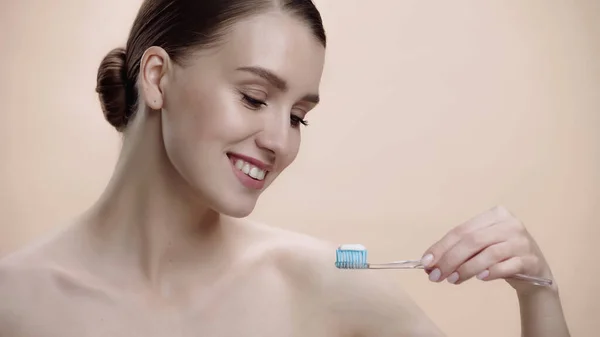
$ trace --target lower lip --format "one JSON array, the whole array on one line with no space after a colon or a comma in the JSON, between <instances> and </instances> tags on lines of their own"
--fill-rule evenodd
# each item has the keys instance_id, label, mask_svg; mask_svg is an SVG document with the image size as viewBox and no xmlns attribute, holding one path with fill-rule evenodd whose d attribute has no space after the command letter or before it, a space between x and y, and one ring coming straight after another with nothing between
<instances>
[{"instance_id":1,"label":"lower lip","mask_svg":"<svg viewBox=\"0 0 600 337\"><path fill-rule=\"evenodd\" d=\"M265 180L257 180L247 175L240 170L235 166L235 161L238 159L230 158L230 162L235 175L242 184L243 185L248 188L252 189L259 190L263 188L265 184Z\"/></svg>"}]
</instances>

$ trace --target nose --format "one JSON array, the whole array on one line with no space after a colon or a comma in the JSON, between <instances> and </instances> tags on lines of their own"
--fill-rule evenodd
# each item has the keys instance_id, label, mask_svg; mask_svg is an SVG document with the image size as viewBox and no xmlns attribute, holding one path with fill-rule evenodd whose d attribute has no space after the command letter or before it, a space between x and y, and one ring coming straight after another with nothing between
<instances>
[{"instance_id":1,"label":"nose","mask_svg":"<svg viewBox=\"0 0 600 337\"><path fill-rule=\"evenodd\" d=\"M265 120L262 131L257 134L255 140L258 147L269 152L269 154L273 156L272 161L277 157L285 155L289 138L290 126L289 117L286 119L284 114L278 114L278 116L274 116Z\"/></svg>"}]
</instances>

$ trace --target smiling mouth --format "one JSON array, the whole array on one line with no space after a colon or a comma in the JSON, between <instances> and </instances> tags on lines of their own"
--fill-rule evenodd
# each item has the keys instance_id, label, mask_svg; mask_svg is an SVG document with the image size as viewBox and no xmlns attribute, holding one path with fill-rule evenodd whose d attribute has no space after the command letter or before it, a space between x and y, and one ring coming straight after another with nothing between
<instances>
[{"instance_id":1,"label":"smiling mouth","mask_svg":"<svg viewBox=\"0 0 600 337\"><path fill-rule=\"evenodd\" d=\"M263 181L268 173L268 171L262 169L242 159L231 156L229 157L233 164L236 170L237 170L251 178L258 181Z\"/></svg>"}]
</instances>

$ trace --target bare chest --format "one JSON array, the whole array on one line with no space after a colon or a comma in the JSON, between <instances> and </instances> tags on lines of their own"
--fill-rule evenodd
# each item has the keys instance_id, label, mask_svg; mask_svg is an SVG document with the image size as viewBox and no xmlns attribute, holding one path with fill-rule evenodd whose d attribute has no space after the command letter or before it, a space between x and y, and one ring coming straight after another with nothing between
<instances>
[{"instance_id":1,"label":"bare chest","mask_svg":"<svg viewBox=\"0 0 600 337\"><path fill-rule=\"evenodd\" d=\"M91 292L74 287L41 293L35 298L30 298L29 308L20 312L30 312L13 331L15 336L30 337L130 337L136 336L153 337L191 337L208 336L237 337L241 336L254 337L339 336L332 321L332 315L321 302L315 301L316 295L296 289L292 290L286 283L266 277L254 276L217 286L198 294L190 294L186 301L171 305L156 305L126 293L113 293Z\"/></svg>"},{"instance_id":2,"label":"bare chest","mask_svg":"<svg viewBox=\"0 0 600 337\"><path fill-rule=\"evenodd\" d=\"M309 312L291 302L284 303L280 300L263 298L261 302L235 302L216 304L204 310L184 311L174 309L148 310L132 307L125 310L123 305L118 309L88 305L57 308L52 311L41 313L35 318L36 324L22 326L18 335L24 337L121 337L143 336L148 337L189 337L210 336L237 337L241 336L254 337L336 336L332 330L332 326L325 322L323 314L319 315L315 312Z\"/></svg>"}]
</instances>

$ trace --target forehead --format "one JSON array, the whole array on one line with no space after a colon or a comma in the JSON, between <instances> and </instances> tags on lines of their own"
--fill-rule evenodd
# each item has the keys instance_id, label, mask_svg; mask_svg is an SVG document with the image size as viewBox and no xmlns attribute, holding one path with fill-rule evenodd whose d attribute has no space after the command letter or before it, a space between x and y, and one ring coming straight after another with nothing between
<instances>
[{"instance_id":1,"label":"forehead","mask_svg":"<svg viewBox=\"0 0 600 337\"><path fill-rule=\"evenodd\" d=\"M280 12L271 12L257 15L238 21L228 29L223 41L211 58L211 66L220 68L222 73L227 74L232 72L241 67L255 66L267 69L284 79L289 85L291 89L297 88L302 90L317 91L322 73L324 64L325 49L307 26L302 22L289 14Z\"/></svg>"}]
</instances>

